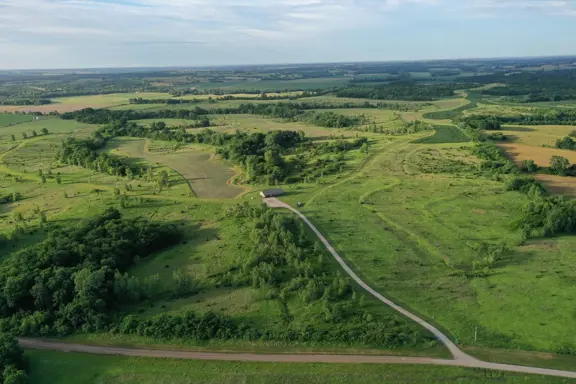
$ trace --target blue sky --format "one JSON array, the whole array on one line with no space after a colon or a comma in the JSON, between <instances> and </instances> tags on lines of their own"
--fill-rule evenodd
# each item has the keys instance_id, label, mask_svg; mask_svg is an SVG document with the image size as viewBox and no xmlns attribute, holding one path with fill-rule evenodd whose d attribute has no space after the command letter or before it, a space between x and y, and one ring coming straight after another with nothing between
<instances>
[{"instance_id":1,"label":"blue sky","mask_svg":"<svg viewBox=\"0 0 576 384\"><path fill-rule=\"evenodd\" d=\"M69 68L115 66L193 66L239 64L343 61L373 61L484 57L560 55L576 55L576 1L568 0L0 0L0 69L37 68Z\"/></svg>"}]
</instances>

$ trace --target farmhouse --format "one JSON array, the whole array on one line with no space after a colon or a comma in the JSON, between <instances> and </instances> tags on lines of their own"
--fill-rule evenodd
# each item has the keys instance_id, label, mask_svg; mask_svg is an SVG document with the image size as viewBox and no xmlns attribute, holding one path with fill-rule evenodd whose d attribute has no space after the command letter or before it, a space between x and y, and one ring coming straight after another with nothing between
<instances>
[{"instance_id":1,"label":"farmhouse","mask_svg":"<svg viewBox=\"0 0 576 384\"><path fill-rule=\"evenodd\" d=\"M285 194L285 191L282 189L276 188L278 189L273 189L265 190L260 193L260 195L264 198L272 197L281 196Z\"/></svg>"}]
</instances>

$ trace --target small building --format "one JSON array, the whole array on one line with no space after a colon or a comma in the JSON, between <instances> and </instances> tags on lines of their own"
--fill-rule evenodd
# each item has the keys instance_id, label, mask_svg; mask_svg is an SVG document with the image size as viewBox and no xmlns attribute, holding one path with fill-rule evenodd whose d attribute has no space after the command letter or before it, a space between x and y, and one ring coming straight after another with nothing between
<instances>
[{"instance_id":1,"label":"small building","mask_svg":"<svg viewBox=\"0 0 576 384\"><path fill-rule=\"evenodd\" d=\"M259 194L264 198L275 197L285 195L285 191L283 189L277 188L278 189L272 189L264 190Z\"/></svg>"}]
</instances>

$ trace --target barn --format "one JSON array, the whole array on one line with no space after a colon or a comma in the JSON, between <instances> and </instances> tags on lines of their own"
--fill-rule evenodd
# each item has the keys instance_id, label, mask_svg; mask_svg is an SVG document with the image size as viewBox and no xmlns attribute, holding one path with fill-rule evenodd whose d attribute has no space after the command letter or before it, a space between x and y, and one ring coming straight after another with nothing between
<instances>
[{"instance_id":1,"label":"barn","mask_svg":"<svg viewBox=\"0 0 576 384\"><path fill-rule=\"evenodd\" d=\"M264 198L275 197L285 195L285 191L282 189L278 188L276 189L270 189L261 191L260 195Z\"/></svg>"}]
</instances>

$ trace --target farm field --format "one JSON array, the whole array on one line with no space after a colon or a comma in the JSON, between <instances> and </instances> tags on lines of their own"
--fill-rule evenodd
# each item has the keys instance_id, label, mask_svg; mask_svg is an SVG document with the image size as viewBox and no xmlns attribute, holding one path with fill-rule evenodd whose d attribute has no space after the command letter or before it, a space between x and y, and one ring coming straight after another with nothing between
<instances>
[{"instance_id":1,"label":"farm field","mask_svg":"<svg viewBox=\"0 0 576 384\"><path fill-rule=\"evenodd\" d=\"M146 149L147 141L142 139L117 139L110 143L109 150L116 155L124 154L131 158L142 159L152 164L161 164L169 167L180 174L190 185L196 196L204 198L233 198L243 192L242 188L229 184L229 180L236 174L233 168L227 165L222 161L215 158L209 148L198 147L190 148L171 153L156 153L150 152Z\"/></svg>"},{"instance_id":2,"label":"farm field","mask_svg":"<svg viewBox=\"0 0 576 384\"><path fill-rule=\"evenodd\" d=\"M26 354L31 359L31 384L47 383L78 384L104 383L111 384L181 384L194 382L199 384L254 383L263 384L290 383L321 384L325 383L374 384L385 382L409 384L430 384L444 382L487 383L486 373L477 370L446 367L380 365L269 363L249 363L194 361L105 356L96 356L84 354L30 351ZM487 380L508 384L548 384L573 383L568 379L560 379L530 375L505 374L501 373Z\"/></svg>"},{"instance_id":3,"label":"farm field","mask_svg":"<svg viewBox=\"0 0 576 384\"><path fill-rule=\"evenodd\" d=\"M45 128L49 131L49 134L67 134L72 133L80 135L87 135L99 127L99 126L80 123L72 120L63 120L56 118L44 118L46 119L36 120L6 127L0 127L0 141L11 141L11 135L15 136L16 140L21 140L25 134L29 137L33 137L33 131L36 131L37 135L42 135L42 129Z\"/></svg>"},{"instance_id":4,"label":"farm field","mask_svg":"<svg viewBox=\"0 0 576 384\"><path fill-rule=\"evenodd\" d=\"M547 168L550 164L550 160L552 156L559 156L568 158L571 163L576 163L576 151L544 147L538 147L530 145L517 143L508 143L502 142L497 145L504 150L509 155L512 160L518 164L521 164L523 160L534 160L536 164Z\"/></svg>"},{"instance_id":5,"label":"farm field","mask_svg":"<svg viewBox=\"0 0 576 384\"><path fill-rule=\"evenodd\" d=\"M0 114L0 127L28 122L32 121L33 117L29 115L7 114Z\"/></svg>"},{"instance_id":6,"label":"farm field","mask_svg":"<svg viewBox=\"0 0 576 384\"><path fill-rule=\"evenodd\" d=\"M561 139L567 136L576 129L574 126L560 125L539 125L535 126L504 126L501 131L505 135L515 142L536 147L549 146L553 147L557 139Z\"/></svg>"}]
</instances>

